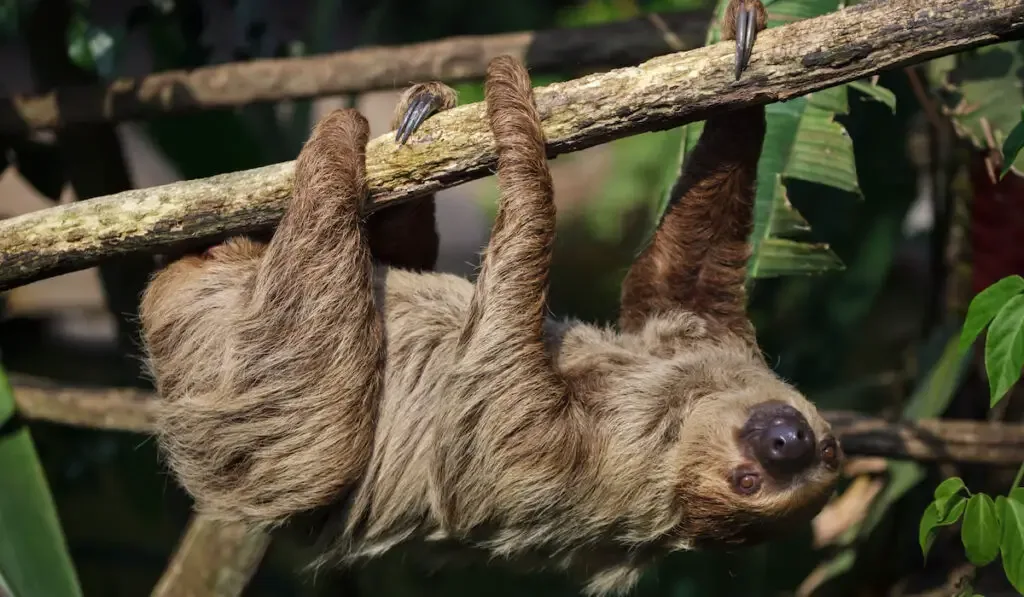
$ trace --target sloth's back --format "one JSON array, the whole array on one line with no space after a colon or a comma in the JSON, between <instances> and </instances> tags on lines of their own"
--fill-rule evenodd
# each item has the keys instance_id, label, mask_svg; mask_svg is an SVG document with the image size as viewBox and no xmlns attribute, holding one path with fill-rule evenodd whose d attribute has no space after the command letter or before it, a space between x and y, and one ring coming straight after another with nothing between
<instances>
[{"instance_id":1,"label":"sloth's back","mask_svg":"<svg viewBox=\"0 0 1024 597\"><path fill-rule=\"evenodd\" d=\"M435 530L429 511L428 483L436 401L444 399L443 377L452 361L457 340L473 294L473 282L455 275L438 273L419 273L377 266L375 283L378 305L384 317L387 356L384 389L381 397L372 458L365 476L351 503L348 516L363 520L359 534L337 554L343 558L357 557L390 548L406 539Z\"/></svg>"}]
</instances>

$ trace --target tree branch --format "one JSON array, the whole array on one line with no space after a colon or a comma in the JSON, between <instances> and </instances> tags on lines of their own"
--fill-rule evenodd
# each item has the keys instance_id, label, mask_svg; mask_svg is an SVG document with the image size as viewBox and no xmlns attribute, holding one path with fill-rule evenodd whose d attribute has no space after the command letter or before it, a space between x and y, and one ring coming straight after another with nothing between
<instances>
[{"instance_id":1,"label":"tree branch","mask_svg":"<svg viewBox=\"0 0 1024 597\"><path fill-rule=\"evenodd\" d=\"M270 534L252 530L241 524L219 522L197 514L191 519L174 555L161 578L152 592L150 597L239 597L257 569L270 542Z\"/></svg>"},{"instance_id":2,"label":"tree branch","mask_svg":"<svg viewBox=\"0 0 1024 597\"><path fill-rule=\"evenodd\" d=\"M579 150L625 136L672 128L735 108L784 100L934 57L1002 41L1024 33L1024 4L1018 0L888 0L862 3L831 14L767 30L759 34L749 70L739 82L733 78L734 49L731 42L655 58L639 66L610 71L535 89L550 156ZM240 172L122 193L42 210L0 222L0 289L96 265L106 259L135 252L165 250L230 234L270 228L281 216L292 185L293 161ZM486 124L482 102L448 110L429 119L406 147L396 147L391 132L370 141L367 153L369 184L373 203L369 211L487 175L496 164L495 146Z\"/></svg>"},{"instance_id":3,"label":"tree branch","mask_svg":"<svg viewBox=\"0 0 1024 597\"><path fill-rule=\"evenodd\" d=\"M129 388L61 388L30 385L11 380L15 402L20 414L27 419L48 421L73 426L143 433L151 433L155 426L155 395L151 392Z\"/></svg>"},{"instance_id":4,"label":"tree branch","mask_svg":"<svg viewBox=\"0 0 1024 597\"><path fill-rule=\"evenodd\" d=\"M311 57L259 60L156 73L140 79L122 78L108 84L70 87L35 96L16 96L0 100L0 134L66 126L74 123L117 122L192 111L367 91L434 80L455 82L483 78L489 59L502 54L511 54L523 59L533 72L546 73L629 66L662 54L702 46L711 12L707 9L654 15L597 26L478 36L464 36L404 46L372 47Z\"/></svg>"},{"instance_id":5,"label":"tree branch","mask_svg":"<svg viewBox=\"0 0 1024 597\"><path fill-rule=\"evenodd\" d=\"M910 422L891 422L850 412L827 411L822 414L829 420L846 453L853 456L874 456L923 462L969 462L1000 466L1016 466L1024 461L1024 424L962 420L926 420ZM11 381L18 410L25 418L78 426L152 434L155 422L156 393L132 389L108 388L89 389L45 387L39 382L29 382L15 376Z\"/></svg>"},{"instance_id":6,"label":"tree branch","mask_svg":"<svg viewBox=\"0 0 1024 597\"><path fill-rule=\"evenodd\" d=\"M845 453L858 456L874 456L922 462L954 462L1009 466L1017 466L1024 461L1024 425L1003 422L935 419L914 421L892 422L853 413L833 411L824 413L840 440Z\"/></svg>"}]
</instances>

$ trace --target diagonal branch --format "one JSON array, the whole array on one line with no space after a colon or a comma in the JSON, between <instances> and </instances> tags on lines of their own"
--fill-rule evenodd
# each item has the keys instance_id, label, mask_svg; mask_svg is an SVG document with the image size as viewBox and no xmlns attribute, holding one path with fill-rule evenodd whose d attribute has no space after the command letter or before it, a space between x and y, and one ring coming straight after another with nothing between
<instances>
[{"instance_id":1,"label":"diagonal branch","mask_svg":"<svg viewBox=\"0 0 1024 597\"><path fill-rule=\"evenodd\" d=\"M652 15L598 26L458 37L402 46L370 47L311 57L257 60L157 73L138 79L125 78L99 85L66 87L41 95L0 98L0 134L59 127L77 123L116 122L201 110L368 91L434 80L453 82L483 78L489 59L505 53L522 58L534 73L575 72L633 65L658 55L702 46L711 14L708 9Z\"/></svg>"},{"instance_id":2,"label":"diagonal branch","mask_svg":"<svg viewBox=\"0 0 1024 597\"><path fill-rule=\"evenodd\" d=\"M659 57L642 64L536 89L536 96L551 156L579 150L625 136L671 128L735 108L784 100L934 57L1006 40L1024 32L1024 4L1018 0L879 0L859 4L831 14L763 31L758 37L750 68L739 82L733 78L734 49L729 42ZM108 196L42 210L0 222L0 289L96 265L109 258L141 251L158 251L227 234L270 228L281 216L292 185L293 161L261 168ZM492 138L487 128L482 102L446 111L428 120L407 146L397 148L390 132L371 141L366 152L373 210L487 175L497 162Z\"/></svg>"},{"instance_id":3,"label":"diagonal branch","mask_svg":"<svg viewBox=\"0 0 1024 597\"><path fill-rule=\"evenodd\" d=\"M151 597L239 597L257 570L270 543L270 534L250 529L239 523L225 523L197 514L192 517L175 553L161 578L151 593Z\"/></svg>"},{"instance_id":4,"label":"diagonal branch","mask_svg":"<svg viewBox=\"0 0 1024 597\"><path fill-rule=\"evenodd\" d=\"M969 462L998 466L1018 466L1024 459L1024 424L962 420L930 420L893 422L848 412L827 411L822 414L829 420L846 453L855 456L874 456L923 462ZM39 381L16 378L12 380L15 401L21 415L30 420L43 420L68 425L151 434L155 427L156 393L138 390L110 388L56 388Z\"/></svg>"}]
</instances>

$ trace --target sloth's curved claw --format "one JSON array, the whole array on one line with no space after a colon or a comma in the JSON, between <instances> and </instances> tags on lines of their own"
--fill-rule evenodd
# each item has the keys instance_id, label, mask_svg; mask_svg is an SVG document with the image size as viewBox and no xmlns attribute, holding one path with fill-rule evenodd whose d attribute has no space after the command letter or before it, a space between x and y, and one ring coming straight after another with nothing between
<instances>
[{"instance_id":1,"label":"sloth's curved claw","mask_svg":"<svg viewBox=\"0 0 1024 597\"><path fill-rule=\"evenodd\" d=\"M395 129L395 140L400 145L405 144L414 132L432 115L442 111L450 109L457 104L457 96L454 90L440 82L419 83L407 90L403 96L396 110L398 114Z\"/></svg>"},{"instance_id":2,"label":"sloth's curved claw","mask_svg":"<svg viewBox=\"0 0 1024 597\"><path fill-rule=\"evenodd\" d=\"M743 72L747 68L752 53L752 49L758 32L757 19L757 9L750 2L740 1L741 6L736 10L735 23L736 54L735 65L735 79L739 80Z\"/></svg>"},{"instance_id":3,"label":"sloth's curved claw","mask_svg":"<svg viewBox=\"0 0 1024 597\"><path fill-rule=\"evenodd\" d=\"M425 91L415 95L409 102L396 132L396 142L401 145L405 143L409 138L428 117L435 112L439 106L438 98L431 93Z\"/></svg>"},{"instance_id":4,"label":"sloth's curved claw","mask_svg":"<svg viewBox=\"0 0 1024 597\"><path fill-rule=\"evenodd\" d=\"M737 81L749 64L754 44L758 33L767 26L767 12L761 0L731 0L726 9L722 26L722 40L735 40L735 77Z\"/></svg>"}]
</instances>

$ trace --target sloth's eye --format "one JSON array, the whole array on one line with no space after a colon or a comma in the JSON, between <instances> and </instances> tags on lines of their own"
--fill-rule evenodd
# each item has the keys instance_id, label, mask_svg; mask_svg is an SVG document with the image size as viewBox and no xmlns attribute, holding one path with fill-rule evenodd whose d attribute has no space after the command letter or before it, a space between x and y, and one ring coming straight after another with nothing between
<instances>
[{"instance_id":1,"label":"sloth's eye","mask_svg":"<svg viewBox=\"0 0 1024 597\"><path fill-rule=\"evenodd\" d=\"M759 490L761 485L761 477L757 473L746 471L738 471L734 476L733 484L737 492L746 495L752 494Z\"/></svg>"},{"instance_id":2,"label":"sloth's eye","mask_svg":"<svg viewBox=\"0 0 1024 597\"><path fill-rule=\"evenodd\" d=\"M830 468L834 468L837 466L839 457L839 449L834 439L830 437L822 441L821 454L821 460Z\"/></svg>"}]
</instances>

